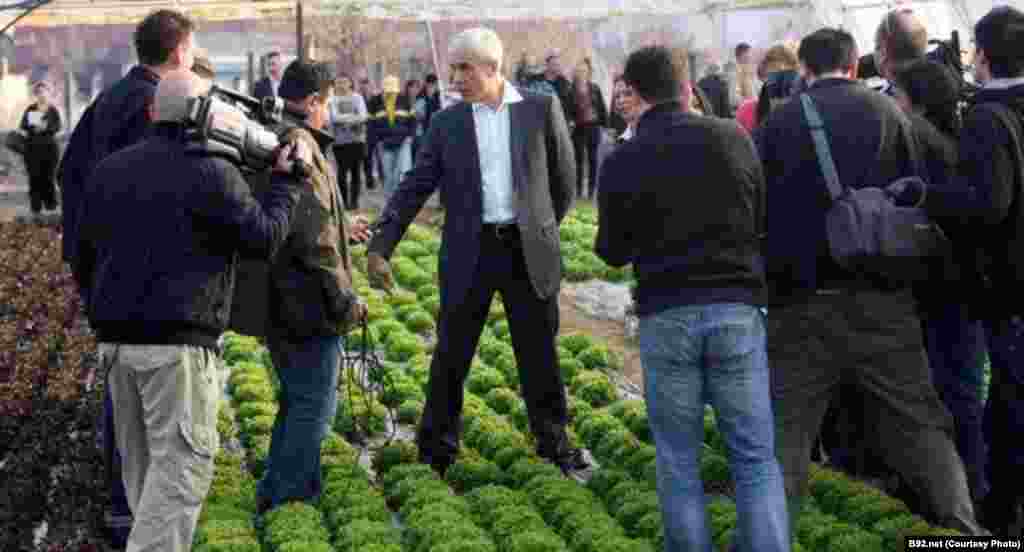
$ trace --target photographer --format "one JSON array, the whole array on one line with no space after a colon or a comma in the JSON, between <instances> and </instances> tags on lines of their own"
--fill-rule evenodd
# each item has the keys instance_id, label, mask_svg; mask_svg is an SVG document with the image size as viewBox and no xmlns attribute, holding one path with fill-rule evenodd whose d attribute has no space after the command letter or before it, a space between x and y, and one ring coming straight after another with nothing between
<instances>
[{"instance_id":1,"label":"photographer","mask_svg":"<svg viewBox=\"0 0 1024 552\"><path fill-rule=\"evenodd\" d=\"M89 178L90 194L83 198L80 244L96 248L97 256L89 312L108 371L117 446L123 460L122 475L134 521L126 549L171 552L190 550L201 505L211 481L218 444L216 424L220 390L216 383L217 340L227 326L237 257L270 258L285 240L301 189L292 174L291 145L281 148L270 189L261 203L255 199L238 169L224 158L186 151L184 120L189 98L202 94L206 85L193 73L184 70L166 73L157 87L153 106L154 125L151 137L102 160Z\"/></svg>"},{"instance_id":2,"label":"photographer","mask_svg":"<svg viewBox=\"0 0 1024 552\"><path fill-rule=\"evenodd\" d=\"M984 521L996 536L1007 537L1016 522L1024 491L1018 476L1024 464L1024 446L1020 437L1024 428L1024 365L1021 361L1024 350L1024 304L1020 299L1019 286L1024 277L1024 261L1020 258L1024 236L1024 204L1020 199L1024 176L1024 51L1019 47L1024 39L1024 13L1012 8L995 8L975 25L975 73L982 86L965 117L959 143L960 160L957 179L947 186L934 186L925 195L926 207L931 215L954 220L960 232L951 236L968 241L976 251L985 278L974 290L978 295L971 307L983 320L992 373L989 396L984 415L985 434L988 447L987 476L992 485L983 502Z\"/></svg>"},{"instance_id":3,"label":"photographer","mask_svg":"<svg viewBox=\"0 0 1024 552\"><path fill-rule=\"evenodd\" d=\"M349 231L334 174L312 135L307 130L293 129L287 135L294 138L299 146L312 151L311 186L300 195L297 218L285 243L270 265L269 292L262 297L238 297L238 301L246 303L267 302L268 322L265 335L275 371L281 383L280 410L275 420L266 471L258 486L258 504L261 512L290 501L315 500L321 489L320 448L337 408L337 388L342 340L340 334L365 318L366 308L352 289L348 248ZM278 93L292 111L306 114L306 124L319 131L330 121L329 108L334 79L325 65L296 60L285 69ZM355 238L363 242L367 236L365 221L356 220L352 230Z\"/></svg>"}]
</instances>

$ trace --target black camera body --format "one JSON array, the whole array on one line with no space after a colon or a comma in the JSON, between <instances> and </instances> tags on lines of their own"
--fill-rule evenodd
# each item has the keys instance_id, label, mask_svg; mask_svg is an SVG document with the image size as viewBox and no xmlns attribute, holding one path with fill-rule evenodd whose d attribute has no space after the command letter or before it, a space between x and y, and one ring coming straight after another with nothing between
<instances>
[{"instance_id":1,"label":"black camera body","mask_svg":"<svg viewBox=\"0 0 1024 552\"><path fill-rule=\"evenodd\" d=\"M225 157L246 171L261 172L273 166L281 146L281 136L292 128L300 127L311 133L322 150L333 142L333 136L305 124L304 114L289 110L281 98L269 97L262 100L214 85L206 95L189 100L188 114L185 119L187 150ZM308 175L309 167L303 167L304 163L296 162L296 168L300 176Z\"/></svg>"}]
</instances>

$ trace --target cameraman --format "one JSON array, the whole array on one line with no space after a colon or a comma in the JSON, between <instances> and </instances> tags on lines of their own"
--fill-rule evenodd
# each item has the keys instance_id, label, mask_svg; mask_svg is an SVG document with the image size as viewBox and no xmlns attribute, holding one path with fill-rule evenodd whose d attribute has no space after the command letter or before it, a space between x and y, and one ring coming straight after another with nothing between
<instances>
[{"instance_id":1,"label":"cameraman","mask_svg":"<svg viewBox=\"0 0 1024 552\"><path fill-rule=\"evenodd\" d=\"M268 322L265 335L275 371L281 383L280 410L275 420L266 470L257 490L259 511L266 511L286 502L316 499L321 487L320 449L337 409L337 386L342 348L341 334L354 324L364 321L366 308L352 289L348 248L349 230L334 173L311 134L305 130L294 129L287 132L300 146L312 152L311 187L302 191L298 208L301 217L295 220L285 243L270 265L269 292L261 296L238 297L244 303L267 303ZM321 130L330 121L329 106L335 80L326 65L296 60L286 68L277 94L292 111L306 114L306 123L314 129ZM363 241L367 236L365 221L356 219L352 229L353 238Z\"/></svg>"},{"instance_id":2,"label":"cameraman","mask_svg":"<svg viewBox=\"0 0 1024 552\"><path fill-rule=\"evenodd\" d=\"M1024 400L1024 302L1020 298L1020 282L1024 280L1024 260L1021 255L1024 238L1024 204L1019 197L1024 183L1024 51L1019 47L1024 41L1024 12L1004 6L991 11L975 25L975 74L982 86L965 116L959 142L960 160L957 179L950 186L937 186L925 194L926 207L931 215L951 219L957 224L950 226L976 250L984 277L975 305L983 321L991 366L990 392L984 415L984 430L988 447L987 474L991 489L983 501L984 520L995 536L1008 537L1017 524L1018 510L1024 498L1024 487L1018 475L1024 466Z\"/></svg>"},{"instance_id":3,"label":"cameraman","mask_svg":"<svg viewBox=\"0 0 1024 552\"><path fill-rule=\"evenodd\" d=\"M117 445L123 459L122 474L134 520L126 550L173 552L189 550L202 503L212 478L218 442L216 423L220 391L216 376L217 340L227 326L238 256L270 258L285 240L302 185L292 177L291 144L281 150L270 189L261 203L255 199L238 169L225 159L186 151L184 119L190 98L204 93L202 79L184 69L166 73L157 86L153 107L154 127L150 138L105 158L90 175L90 194L83 198L80 246L95 247L96 259L89 314L107 367Z\"/></svg>"}]
</instances>

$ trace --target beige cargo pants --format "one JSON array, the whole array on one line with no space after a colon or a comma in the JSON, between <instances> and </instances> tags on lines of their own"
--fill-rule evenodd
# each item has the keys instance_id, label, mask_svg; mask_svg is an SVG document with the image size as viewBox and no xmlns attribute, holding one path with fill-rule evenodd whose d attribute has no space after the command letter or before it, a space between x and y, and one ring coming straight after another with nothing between
<instances>
[{"instance_id":1,"label":"beige cargo pants","mask_svg":"<svg viewBox=\"0 0 1024 552\"><path fill-rule=\"evenodd\" d=\"M127 552L186 552L191 549L193 536L203 501L210 488L214 469L213 458L219 445L216 423L220 390L216 356L213 351L194 346L174 345L128 345L100 344L104 365L110 367L108 378L113 400L116 441L123 461L122 470L129 505L134 515L134 523L127 543Z\"/></svg>"}]
</instances>

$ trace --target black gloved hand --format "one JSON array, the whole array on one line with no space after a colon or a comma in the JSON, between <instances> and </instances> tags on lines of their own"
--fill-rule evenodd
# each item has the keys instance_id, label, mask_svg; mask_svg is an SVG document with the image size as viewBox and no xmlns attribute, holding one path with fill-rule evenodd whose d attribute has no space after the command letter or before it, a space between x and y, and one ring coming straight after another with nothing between
<instances>
[{"instance_id":1,"label":"black gloved hand","mask_svg":"<svg viewBox=\"0 0 1024 552\"><path fill-rule=\"evenodd\" d=\"M895 205L902 207L920 207L923 205L927 191L927 185L920 177L908 177L897 180L886 187L886 193L892 200Z\"/></svg>"}]
</instances>

